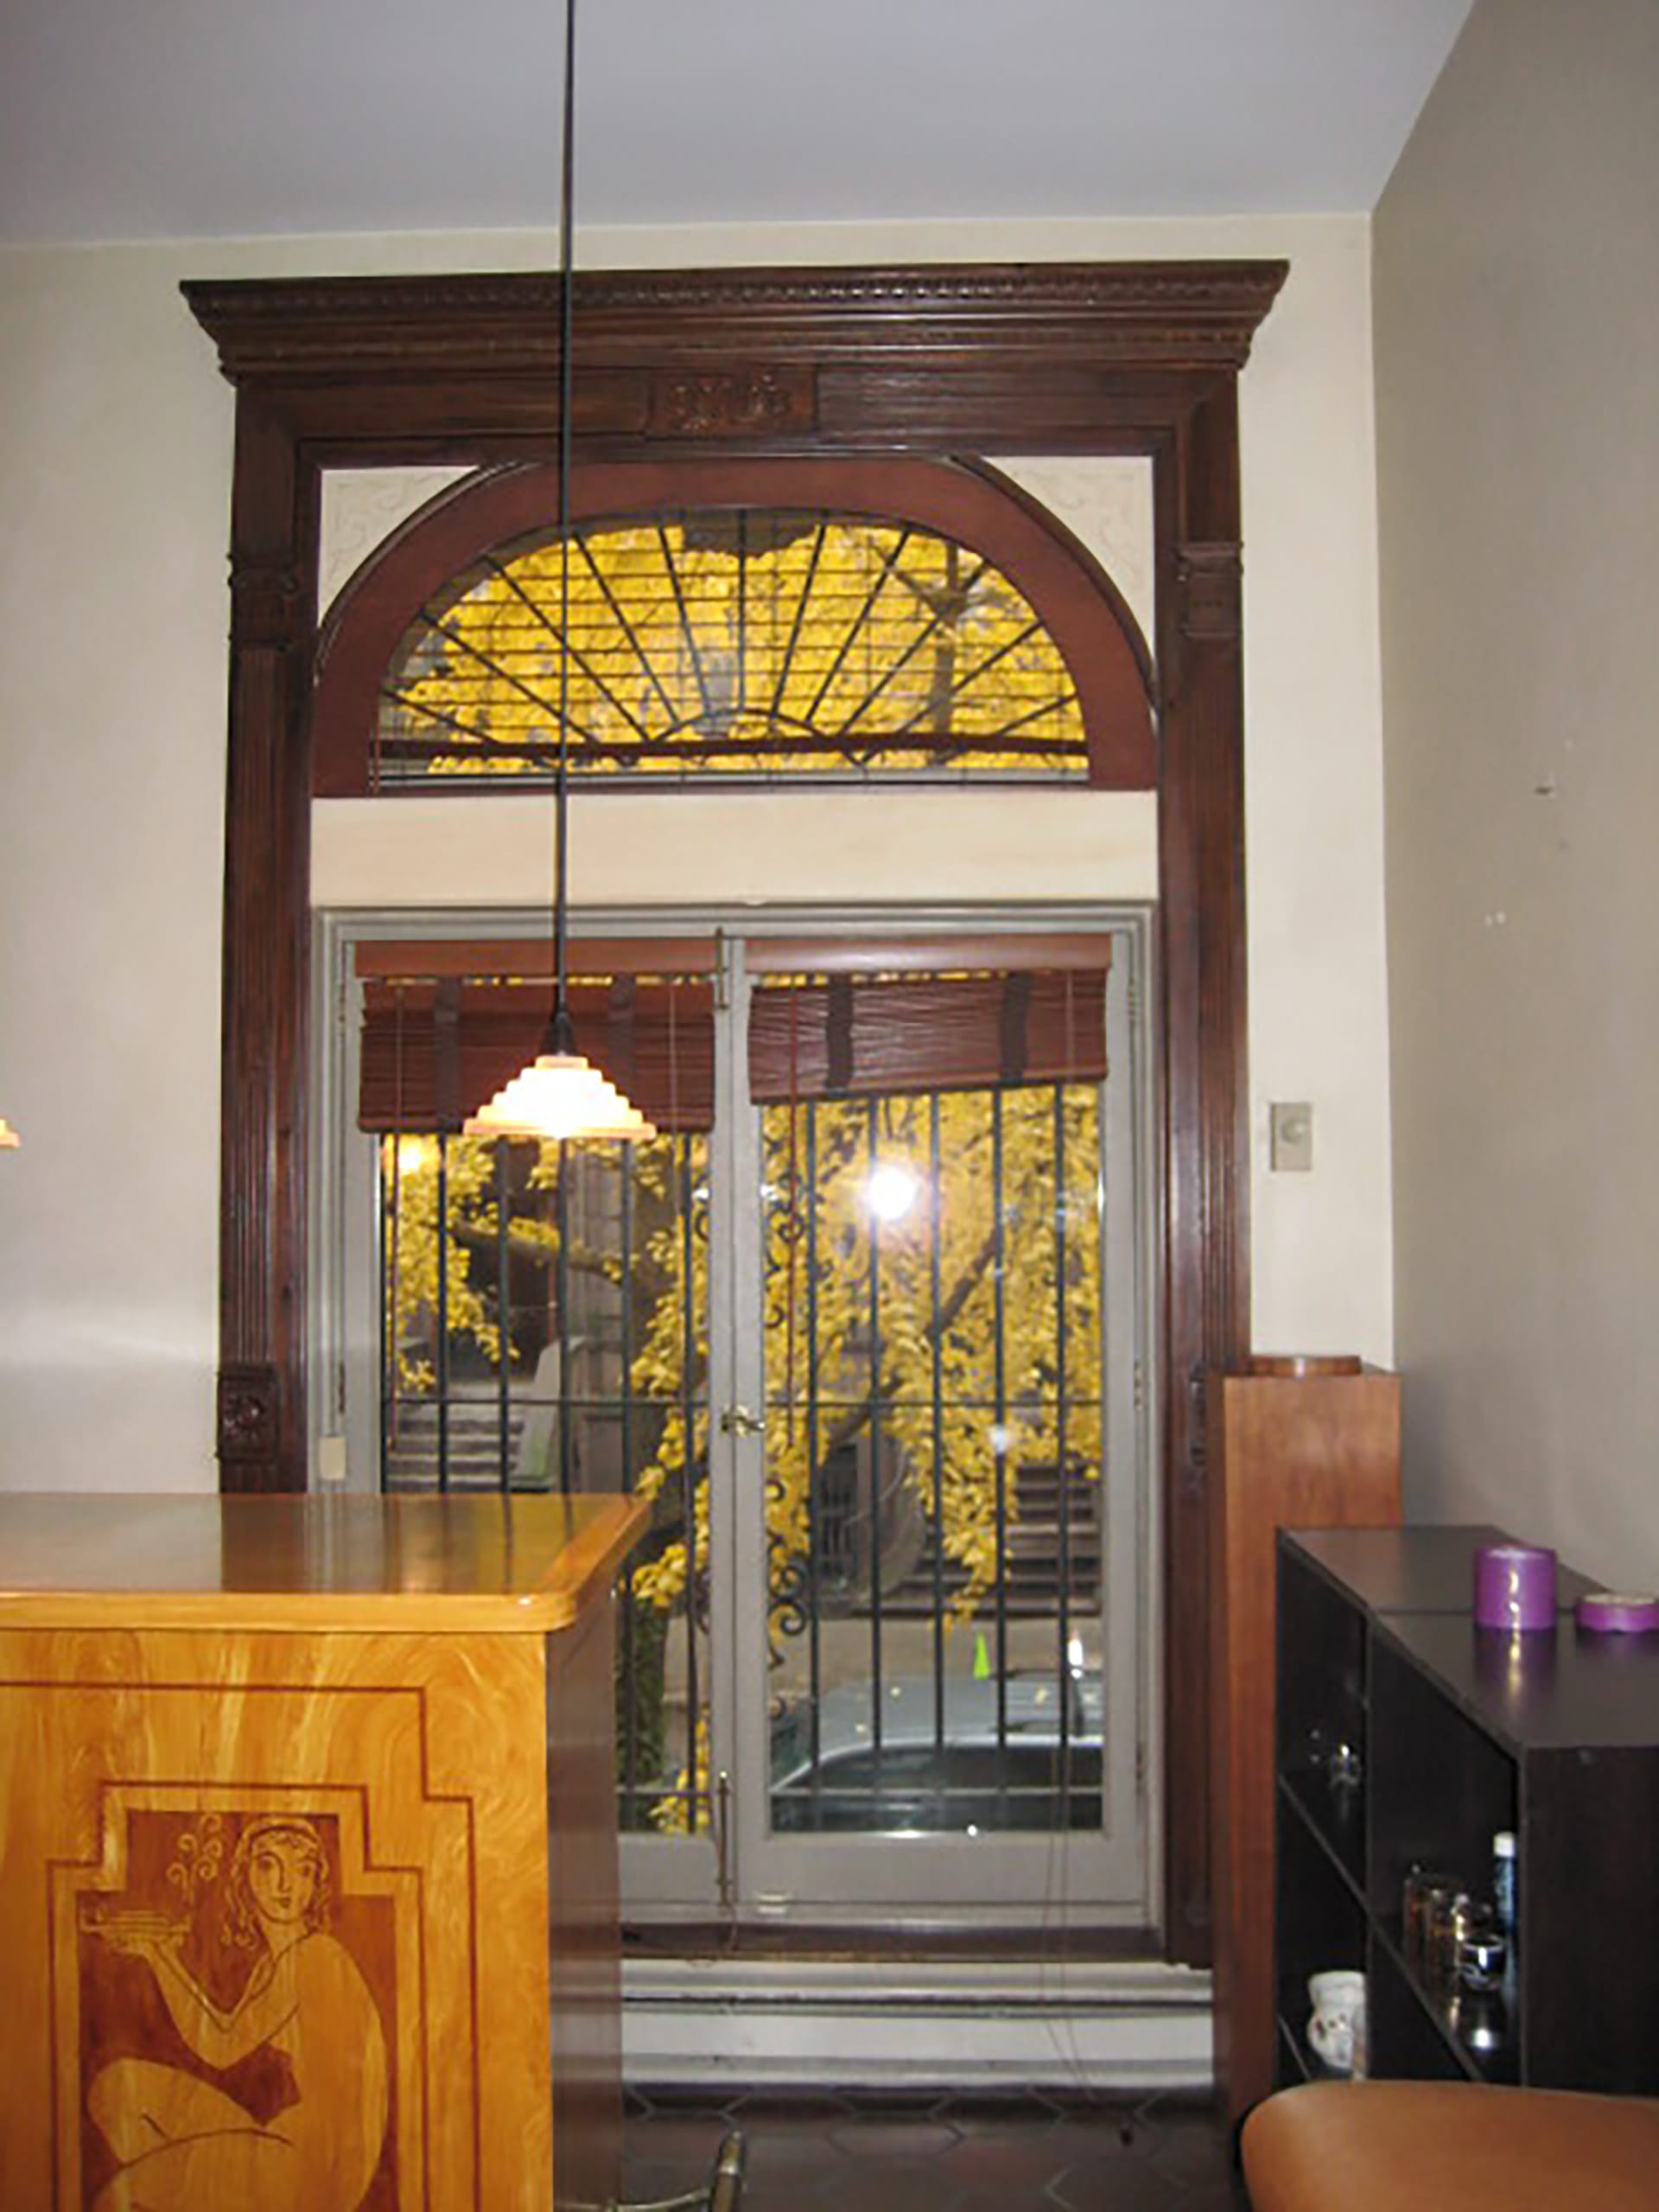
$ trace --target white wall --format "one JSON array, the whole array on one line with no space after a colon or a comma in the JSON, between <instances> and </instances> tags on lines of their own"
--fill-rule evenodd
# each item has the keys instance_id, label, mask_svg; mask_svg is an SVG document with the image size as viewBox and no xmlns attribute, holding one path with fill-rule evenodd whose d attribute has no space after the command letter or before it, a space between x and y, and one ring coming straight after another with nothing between
<instances>
[{"instance_id":1,"label":"white wall","mask_svg":"<svg viewBox=\"0 0 1659 2212\"><path fill-rule=\"evenodd\" d=\"M552 241L517 236L16 251L0 256L0 478L8 493L0 580L14 617L0 671L0 1104L26 1145L0 1160L0 1485L211 1486L216 1282L218 986L231 395L175 290L180 276L548 265ZM587 265L1282 255L1294 267L1243 379L1251 1039L1257 1159L1253 1243L1258 1344L1392 1353L1368 230L1363 217L1221 223L868 227L588 235L580 246ZM1266 1100L1310 1097L1317 1109L1315 1173L1299 1179L1265 1175Z\"/></svg>"},{"instance_id":2,"label":"white wall","mask_svg":"<svg viewBox=\"0 0 1659 2212\"><path fill-rule=\"evenodd\" d=\"M1653 841L1659 812L1658 451L1652 365L1659 351L1659 11L1651 0L1479 0L1377 211L1376 264L1400 1344L1412 1504L1432 1517L1491 1517L1621 1584L1659 1582L1659 1367L1652 1351L1659 1228L1659 880Z\"/></svg>"}]
</instances>

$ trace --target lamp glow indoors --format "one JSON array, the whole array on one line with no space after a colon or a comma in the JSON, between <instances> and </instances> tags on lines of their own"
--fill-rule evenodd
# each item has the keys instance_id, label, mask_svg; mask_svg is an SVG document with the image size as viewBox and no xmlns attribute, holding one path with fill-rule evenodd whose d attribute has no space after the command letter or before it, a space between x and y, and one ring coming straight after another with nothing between
<instances>
[{"instance_id":1,"label":"lamp glow indoors","mask_svg":"<svg viewBox=\"0 0 1659 2212\"><path fill-rule=\"evenodd\" d=\"M0 1149L18 1148L22 1141L16 1132L13 1130L3 1116L0 1116Z\"/></svg>"},{"instance_id":2,"label":"lamp glow indoors","mask_svg":"<svg viewBox=\"0 0 1659 2212\"><path fill-rule=\"evenodd\" d=\"M920 1193L920 1184L913 1172L899 1161L885 1160L876 1163L864 1185L865 1202L872 1214L883 1224L893 1224L903 1218L912 1209Z\"/></svg>"},{"instance_id":3,"label":"lamp glow indoors","mask_svg":"<svg viewBox=\"0 0 1659 2212\"><path fill-rule=\"evenodd\" d=\"M571 512L574 143L575 0L566 0L561 224L561 360L558 454L558 525L560 552L559 658L554 922L556 982L552 1014L538 1056L463 1123L465 1135L560 1141L578 1139L646 1140L657 1135L654 1127L576 1048L568 993L568 853L569 535Z\"/></svg>"},{"instance_id":4,"label":"lamp glow indoors","mask_svg":"<svg viewBox=\"0 0 1659 2212\"><path fill-rule=\"evenodd\" d=\"M577 1053L552 1052L542 1053L464 1123L464 1133L470 1135L541 1138L554 1141L583 1138L649 1139L656 1129L598 1070Z\"/></svg>"}]
</instances>

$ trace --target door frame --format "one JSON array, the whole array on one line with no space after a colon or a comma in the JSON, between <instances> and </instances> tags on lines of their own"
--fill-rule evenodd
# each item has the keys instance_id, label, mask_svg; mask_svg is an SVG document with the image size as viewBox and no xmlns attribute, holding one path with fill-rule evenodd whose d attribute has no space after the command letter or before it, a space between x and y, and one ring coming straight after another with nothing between
<instances>
[{"instance_id":1,"label":"door frame","mask_svg":"<svg viewBox=\"0 0 1659 2212\"><path fill-rule=\"evenodd\" d=\"M1023 932L1088 931L1122 941L1107 979L1108 1071L1101 1132L1113 1224L1102 1230L1102 1334L1103 1484L1109 1487L1103 1526L1108 1567L1101 1607L1109 1622L1117 1608L1134 1622L1128 1673L1107 1661L1105 1736L1133 1739L1131 1756L1105 1761L1109 1835L928 1836L919 1847L908 1841L859 1897L813 1885L811 1905L797 1914L781 1904L775 1917L814 1928L958 1927L969 1916L1006 1930L1044 1927L1060 1909L1069 1929L1146 1929L1160 1905L1154 1849L1161 1809L1139 1765L1159 1745L1159 1675L1152 1587L1158 1554L1156 1423L1142 1419L1141 1389L1155 1390L1156 1249L1149 1232L1158 1211L1156 1166L1147 1147L1156 1099L1143 1006L1133 998L1152 961L1147 910L1103 902L1102 907L991 905L957 924L967 944L982 928L1012 941ZM729 1865L747 1925L765 1924L770 1915L753 1875L789 1866L819 1879L846 1844L804 1836L781 1840L767 1833L767 1790L752 1783L735 1794ZM766 1574L761 1506L766 1475L764 1429L724 1439L724 1508L710 1531L728 1546L734 1590L765 1588ZM711 1318L711 1348L720 1337L733 1356L711 1366L728 1376L741 1402L762 1408L771 1402L763 1360L761 1243L734 1236L730 1313ZM739 1775L765 1775L767 1767L764 1704L751 1686L765 1677L767 1630L764 1606L732 1627L724 1658L728 1736ZM742 967L742 935L823 936L841 946L866 930L922 929L948 953L956 931L935 907L900 915L790 918L772 912L733 918L727 994L736 1007L753 986ZM741 1050L730 1071L742 1084L742 1101L724 1116L716 1207L737 1208L760 1181L760 1116L750 1109ZM955 1880L954 1868L990 1867L1019 1853L1043 1854L1043 1886L1028 1899ZM1111 1302L1122 1290L1129 1310L1115 1331ZM716 1449L711 1395L710 1446Z\"/></svg>"},{"instance_id":2,"label":"door frame","mask_svg":"<svg viewBox=\"0 0 1659 2212\"><path fill-rule=\"evenodd\" d=\"M1033 1847L1046 1854L1041 1891L1024 1899L995 1887L969 1893L941 1872L965 1847L952 1836L931 1837L896 1886L841 1898L817 1891L803 1909L771 1912L743 1873L771 1858L765 1791L738 1786L694 1837L620 1839L631 1920L657 1931L741 1928L960 1933L969 1923L1020 1932L1047 1925L1058 1905L1070 1932L1143 1931L1157 1923L1163 1812L1155 1775L1162 1733L1159 1485L1158 1283L1157 1039L1152 1033L1154 906L1137 901L1070 901L881 906L595 908L572 914L573 939L707 939L716 944L727 1017L753 986L742 958L745 938L823 939L833 947L926 937L944 949L1050 938L1083 932L1116 940L1107 986L1106 1186L1114 1219L1103 1231L1103 1479L1111 1486L1103 1529L1109 1578L1103 1609L1132 1620L1132 1646L1107 1673L1106 1737L1134 1745L1103 1777L1114 1794L1108 1855L1071 1836L984 1837L968 1847L985 1859ZM321 908L313 917L312 1237L311 1360L315 1373L333 1378L315 1424L344 1443L338 1479L361 1492L378 1490L383 1250L372 1232L381 1203L378 1145L357 1127L362 1024L359 947L409 939L486 943L538 937L547 915L516 908L371 909ZM764 1719L745 1689L764 1672L764 1615L742 1617L733 1603L747 1573L751 1592L766 1573L757 1510L766 1473L759 1439L718 1428L717 1402L766 1400L753 1314L760 1301L760 1247L739 1217L759 1173L759 1119L732 1096L740 1082L747 1100L747 1052L741 1023L718 1031L716 1094L728 1102L715 1124L710 1152L709 1448L709 1548L728 1588L709 1634L712 1764L728 1755L737 1777L766 1770ZM830 1845L803 1838L784 1847L815 1875Z\"/></svg>"},{"instance_id":3,"label":"door frame","mask_svg":"<svg viewBox=\"0 0 1659 2212\"><path fill-rule=\"evenodd\" d=\"M1281 261L592 273L576 281L573 432L578 452L598 460L702 454L1148 454L1154 479L1164 1198L1166 1948L1173 1961L1209 1959L1208 1446L1203 1413L1205 1373L1238 1363L1249 1347L1248 1153L1237 375L1287 270ZM309 820L320 486L325 466L545 461L557 442L561 288L556 276L531 274L187 283L183 293L238 391L231 531L231 638L224 932L218 1453L226 1491L298 1491L306 1485Z\"/></svg>"}]
</instances>

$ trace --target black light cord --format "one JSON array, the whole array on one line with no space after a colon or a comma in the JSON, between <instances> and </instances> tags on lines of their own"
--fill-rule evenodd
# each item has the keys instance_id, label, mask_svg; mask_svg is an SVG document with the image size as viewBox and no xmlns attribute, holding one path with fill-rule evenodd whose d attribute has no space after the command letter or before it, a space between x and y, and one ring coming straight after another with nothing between
<instances>
[{"instance_id":1,"label":"black light cord","mask_svg":"<svg viewBox=\"0 0 1659 2212\"><path fill-rule=\"evenodd\" d=\"M555 885L555 997L546 1048L557 1055L575 1052L575 1040L568 992L568 817L571 476L573 435L573 233L576 0L566 0L561 186L561 317L557 499L560 544L560 660L558 690L559 727L556 791Z\"/></svg>"}]
</instances>

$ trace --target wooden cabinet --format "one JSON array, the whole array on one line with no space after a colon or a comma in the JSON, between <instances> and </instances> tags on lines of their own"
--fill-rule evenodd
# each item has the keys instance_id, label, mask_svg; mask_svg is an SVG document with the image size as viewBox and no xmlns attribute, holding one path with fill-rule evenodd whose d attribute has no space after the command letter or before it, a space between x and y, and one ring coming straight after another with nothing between
<instances>
[{"instance_id":1,"label":"wooden cabinet","mask_svg":"<svg viewBox=\"0 0 1659 2212\"><path fill-rule=\"evenodd\" d=\"M1284 2085L1322 2070L1306 2038L1308 1975L1331 1967L1360 1967L1368 1974L1370 2070L1379 2077L1468 2079L1592 2090L1659 2094L1659 1637L1596 1637L1577 1630L1571 1609L1584 1578L1563 1573L1557 1627L1517 1637L1475 1628L1471 1611L1475 1548L1507 1539L1495 1528L1289 1533L1280 1539L1276 2005L1277 2083ZM1473 1895L1492 1896L1493 1835L1506 1829L1516 1837L1517 1940L1509 1986L1482 1999L1442 1985L1408 1953L1402 1919L1405 1880L1414 1864L1442 1870Z\"/></svg>"},{"instance_id":2,"label":"wooden cabinet","mask_svg":"<svg viewBox=\"0 0 1659 2212\"><path fill-rule=\"evenodd\" d=\"M1362 1368L1358 1360L1257 1360L1249 1372L1213 1376L1208 1388L1207 1425L1214 1465L1210 1489L1210 1549L1214 1595L1211 1622L1211 1852L1214 1927L1216 2073L1223 2100L1235 2116L1268 2092L1274 2075L1273 2017L1274 1532L1285 1523L1396 1523L1400 1516L1400 1404L1398 1376Z\"/></svg>"},{"instance_id":3,"label":"wooden cabinet","mask_svg":"<svg viewBox=\"0 0 1659 2212\"><path fill-rule=\"evenodd\" d=\"M47 2212L235 2206L238 2212L548 2212L556 2193L601 2202L613 2190L620 2109L610 1582L643 1516L626 1500L238 1498L0 1497L0 1938L8 1997L0 2028L0 2203Z\"/></svg>"}]
</instances>

